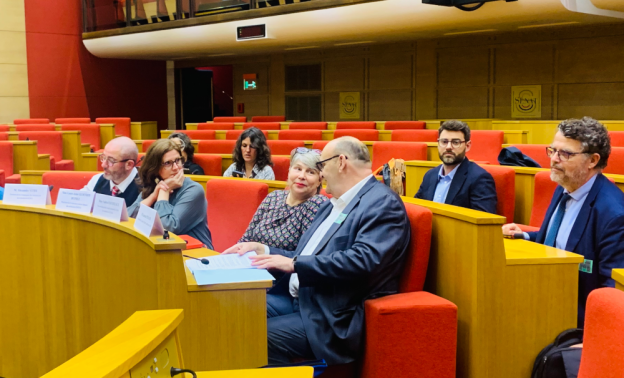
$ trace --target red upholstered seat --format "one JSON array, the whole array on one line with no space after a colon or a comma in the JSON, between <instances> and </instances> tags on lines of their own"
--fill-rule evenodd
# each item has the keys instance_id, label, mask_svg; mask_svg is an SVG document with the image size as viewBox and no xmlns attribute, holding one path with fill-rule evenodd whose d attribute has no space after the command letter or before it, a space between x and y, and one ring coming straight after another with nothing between
<instances>
[{"instance_id":1,"label":"red upholstered seat","mask_svg":"<svg viewBox=\"0 0 624 378\"><path fill-rule=\"evenodd\" d=\"M286 121L286 117L284 116L253 116L251 120L251 122L284 122Z\"/></svg>"},{"instance_id":2,"label":"red upholstered seat","mask_svg":"<svg viewBox=\"0 0 624 378\"><path fill-rule=\"evenodd\" d=\"M315 149L321 150L322 151L326 145L331 141L328 140L324 140L326 141L317 141L312 144L312 148Z\"/></svg>"},{"instance_id":3,"label":"red upholstered seat","mask_svg":"<svg viewBox=\"0 0 624 378\"><path fill-rule=\"evenodd\" d=\"M268 147L270 148L272 155L290 155L292 150L298 147L305 147L304 141L300 140L299 141L283 140L267 140Z\"/></svg>"},{"instance_id":4,"label":"red upholstered seat","mask_svg":"<svg viewBox=\"0 0 624 378\"><path fill-rule=\"evenodd\" d=\"M55 204L58 196L59 189L72 189L77 190L81 189L88 184L89 180L95 175L99 173L96 172L66 171L50 171L44 173L42 177L42 184L47 185L52 185L53 187L51 194L52 203Z\"/></svg>"},{"instance_id":5,"label":"red upholstered seat","mask_svg":"<svg viewBox=\"0 0 624 378\"><path fill-rule=\"evenodd\" d=\"M142 162L146 153L144 152L138 154L138 160L136 166L139 167L142 165Z\"/></svg>"},{"instance_id":6,"label":"red upholstered seat","mask_svg":"<svg viewBox=\"0 0 624 378\"><path fill-rule=\"evenodd\" d=\"M612 147L624 147L624 131L609 131L610 141Z\"/></svg>"},{"instance_id":7,"label":"red upholstered seat","mask_svg":"<svg viewBox=\"0 0 624 378\"><path fill-rule=\"evenodd\" d=\"M237 140L239 136L243 133L244 130L229 130L227 131L226 132L226 140ZM268 131L264 130L265 131L262 131L266 138L268 138Z\"/></svg>"},{"instance_id":8,"label":"red upholstered seat","mask_svg":"<svg viewBox=\"0 0 624 378\"><path fill-rule=\"evenodd\" d=\"M500 153L504 139L504 132L496 130L475 130L471 132L471 137L472 145L471 149L467 154L468 158L475 161L484 161L494 165L498 165L498 157Z\"/></svg>"},{"instance_id":9,"label":"red upholstered seat","mask_svg":"<svg viewBox=\"0 0 624 378\"><path fill-rule=\"evenodd\" d=\"M103 117L99 118L96 118L95 121L96 124L115 124L115 135L131 137L131 119L127 117Z\"/></svg>"},{"instance_id":10,"label":"red upholstered seat","mask_svg":"<svg viewBox=\"0 0 624 378\"><path fill-rule=\"evenodd\" d=\"M289 130L326 130L327 128L327 122L293 122L289 124Z\"/></svg>"},{"instance_id":11,"label":"red upholstered seat","mask_svg":"<svg viewBox=\"0 0 624 378\"><path fill-rule=\"evenodd\" d=\"M81 143L88 143L93 151L97 151L101 149L100 128L99 124L65 124L61 126L61 131L80 131Z\"/></svg>"},{"instance_id":12,"label":"red upholstered seat","mask_svg":"<svg viewBox=\"0 0 624 378\"><path fill-rule=\"evenodd\" d=\"M280 140L322 140L322 130L281 130L278 136Z\"/></svg>"},{"instance_id":13,"label":"red upholstered seat","mask_svg":"<svg viewBox=\"0 0 624 378\"><path fill-rule=\"evenodd\" d=\"M603 171L603 173L613 174L617 174L621 175L624 174L624 147L612 147L610 157L609 155L608 163L607 167Z\"/></svg>"},{"instance_id":14,"label":"red upholstered seat","mask_svg":"<svg viewBox=\"0 0 624 378\"><path fill-rule=\"evenodd\" d=\"M275 180L280 181L288 181L288 173L290 166L290 157L284 156L272 156L272 161L274 165L272 168L274 172L275 176Z\"/></svg>"},{"instance_id":15,"label":"red upholstered seat","mask_svg":"<svg viewBox=\"0 0 624 378\"><path fill-rule=\"evenodd\" d=\"M55 126L51 124L23 124L21 125L16 125L15 127L15 131L19 132L26 131L56 131Z\"/></svg>"},{"instance_id":16,"label":"red upholstered seat","mask_svg":"<svg viewBox=\"0 0 624 378\"><path fill-rule=\"evenodd\" d=\"M206 182L206 196L208 204L208 225L211 231L213 244L216 251L221 252L235 244L242 237L258 207L268 193L268 185L257 181L244 179L213 179Z\"/></svg>"},{"instance_id":17,"label":"red upholstered seat","mask_svg":"<svg viewBox=\"0 0 624 378\"><path fill-rule=\"evenodd\" d=\"M204 175L215 176L222 176L222 160L221 156L212 154L204 154L196 153L193 158L193 162L201 167L204 171Z\"/></svg>"},{"instance_id":18,"label":"red upholstered seat","mask_svg":"<svg viewBox=\"0 0 624 378\"><path fill-rule=\"evenodd\" d=\"M590 293L588 297L584 331L583 348L578 378L621 378L624 373L624 330L624 291L612 288L600 288Z\"/></svg>"},{"instance_id":19,"label":"red upholstered seat","mask_svg":"<svg viewBox=\"0 0 624 378\"><path fill-rule=\"evenodd\" d=\"M143 152L147 152L147 151L151 145L155 142L157 141L155 140L143 140L142 143L142 150Z\"/></svg>"},{"instance_id":20,"label":"red upholstered seat","mask_svg":"<svg viewBox=\"0 0 624 378\"><path fill-rule=\"evenodd\" d=\"M426 143L410 142L373 142L373 153L372 168L375 170L382 166L393 158L407 160L427 160L427 147Z\"/></svg>"},{"instance_id":21,"label":"red upholstered seat","mask_svg":"<svg viewBox=\"0 0 624 378\"><path fill-rule=\"evenodd\" d=\"M424 142L437 142L438 136L438 130L394 130L391 134L391 141L401 141Z\"/></svg>"},{"instance_id":22,"label":"red upholstered seat","mask_svg":"<svg viewBox=\"0 0 624 378\"><path fill-rule=\"evenodd\" d=\"M222 122L224 123L198 123L197 128L197 130L234 130L234 123L228 123Z\"/></svg>"},{"instance_id":23,"label":"red upholstered seat","mask_svg":"<svg viewBox=\"0 0 624 378\"><path fill-rule=\"evenodd\" d=\"M555 190L558 184L550 179L550 171L542 171L537 173L536 174L534 180L534 190L533 201L529 225L518 225L522 230L526 232L539 230L543 221Z\"/></svg>"},{"instance_id":24,"label":"red upholstered seat","mask_svg":"<svg viewBox=\"0 0 624 378\"><path fill-rule=\"evenodd\" d=\"M190 139L195 140L214 140L216 135L215 130L177 130L174 132L182 133L186 134Z\"/></svg>"},{"instance_id":25,"label":"red upholstered seat","mask_svg":"<svg viewBox=\"0 0 624 378\"><path fill-rule=\"evenodd\" d=\"M243 129L248 129L252 127L255 127L261 130L280 130L280 123L278 122L250 122L248 123L244 123L243 125Z\"/></svg>"},{"instance_id":26,"label":"red upholstered seat","mask_svg":"<svg viewBox=\"0 0 624 378\"><path fill-rule=\"evenodd\" d=\"M550 159L546 153L546 149L550 145L540 144L517 144L512 146L517 148L525 155L531 158L537 162L543 168L550 168ZM474 149L474 143L473 146Z\"/></svg>"},{"instance_id":27,"label":"red upholstered seat","mask_svg":"<svg viewBox=\"0 0 624 378\"><path fill-rule=\"evenodd\" d=\"M198 150L197 152L201 153L224 154L232 154L236 144L236 140L200 140L198 146Z\"/></svg>"},{"instance_id":28,"label":"red upholstered seat","mask_svg":"<svg viewBox=\"0 0 624 378\"><path fill-rule=\"evenodd\" d=\"M379 130L353 129L344 129L340 130L338 129L334 131L334 139L345 136L351 136L361 141L378 141Z\"/></svg>"},{"instance_id":29,"label":"red upholstered seat","mask_svg":"<svg viewBox=\"0 0 624 378\"><path fill-rule=\"evenodd\" d=\"M90 118L56 118L55 120L55 124L61 124L78 123L82 124L89 123L91 122ZM111 123L109 122L100 122L103 123Z\"/></svg>"},{"instance_id":30,"label":"red upholstered seat","mask_svg":"<svg viewBox=\"0 0 624 378\"><path fill-rule=\"evenodd\" d=\"M508 224L514 221L515 202L515 172L513 168L509 167L485 165L481 167L491 174L495 182L497 197L497 214L506 217Z\"/></svg>"},{"instance_id":31,"label":"red upholstered seat","mask_svg":"<svg viewBox=\"0 0 624 378\"><path fill-rule=\"evenodd\" d=\"M340 130L341 129L376 129L376 123L367 121L365 122L337 122L336 129Z\"/></svg>"},{"instance_id":32,"label":"red upholstered seat","mask_svg":"<svg viewBox=\"0 0 624 378\"><path fill-rule=\"evenodd\" d=\"M217 123L218 122L225 122L232 123L230 122L242 123L247 121L247 118L243 116L244 117L214 117L213 122Z\"/></svg>"},{"instance_id":33,"label":"red upholstered seat","mask_svg":"<svg viewBox=\"0 0 624 378\"><path fill-rule=\"evenodd\" d=\"M15 119L12 123L16 125L25 124L49 124L50 120L46 118L37 118L33 119Z\"/></svg>"},{"instance_id":34,"label":"red upholstered seat","mask_svg":"<svg viewBox=\"0 0 624 378\"><path fill-rule=\"evenodd\" d=\"M8 137L8 132L4 132L0 131L0 140L9 140Z\"/></svg>"},{"instance_id":35,"label":"red upholstered seat","mask_svg":"<svg viewBox=\"0 0 624 378\"><path fill-rule=\"evenodd\" d=\"M396 130L405 129L410 130L421 129L425 129L426 125L426 122L420 121L386 121L384 127L385 130ZM433 130L436 131L438 130Z\"/></svg>"},{"instance_id":36,"label":"red upholstered seat","mask_svg":"<svg viewBox=\"0 0 624 378\"><path fill-rule=\"evenodd\" d=\"M38 154L50 154L50 170L57 170L70 171L74 170L74 162L71 160L63 160L63 146L62 133L58 131L27 131L19 133L19 140L26 140L37 141Z\"/></svg>"},{"instance_id":37,"label":"red upholstered seat","mask_svg":"<svg viewBox=\"0 0 624 378\"><path fill-rule=\"evenodd\" d=\"M10 130L10 126L8 125L0 125L0 132L9 132Z\"/></svg>"}]
</instances>

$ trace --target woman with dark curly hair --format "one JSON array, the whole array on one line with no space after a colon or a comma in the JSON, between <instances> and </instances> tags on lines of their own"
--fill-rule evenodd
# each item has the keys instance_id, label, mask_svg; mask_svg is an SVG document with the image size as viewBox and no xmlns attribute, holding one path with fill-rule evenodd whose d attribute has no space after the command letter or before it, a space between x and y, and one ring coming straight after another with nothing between
<instances>
[{"instance_id":1,"label":"woman with dark curly hair","mask_svg":"<svg viewBox=\"0 0 624 378\"><path fill-rule=\"evenodd\" d=\"M272 168L271 153L266 142L265 135L258 129L253 127L244 131L237 140L233 153L233 163L223 174L224 177L241 177L268 180L275 180L275 176Z\"/></svg>"},{"instance_id":2,"label":"woman with dark curly hair","mask_svg":"<svg viewBox=\"0 0 624 378\"><path fill-rule=\"evenodd\" d=\"M128 216L136 217L141 205L146 205L157 211L163 226L167 230L179 235L188 235L202 242L207 248L212 249L211 235L207 223L207 203L204 191L201 185L184 176L181 146L176 142L170 139L160 139L151 145L146 154L138 173L141 191L135 202L128 209Z\"/></svg>"}]
</instances>

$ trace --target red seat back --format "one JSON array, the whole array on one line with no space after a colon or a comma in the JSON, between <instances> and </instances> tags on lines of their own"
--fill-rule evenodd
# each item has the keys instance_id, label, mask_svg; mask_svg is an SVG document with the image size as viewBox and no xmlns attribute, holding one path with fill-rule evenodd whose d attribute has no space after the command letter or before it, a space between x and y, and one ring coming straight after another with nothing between
<instances>
[{"instance_id":1,"label":"red seat back","mask_svg":"<svg viewBox=\"0 0 624 378\"><path fill-rule=\"evenodd\" d=\"M610 137L610 142L612 147L624 147L624 131L609 131L608 133Z\"/></svg>"},{"instance_id":2,"label":"red seat back","mask_svg":"<svg viewBox=\"0 0 624 378\"><path fill-rule=\"evenodd\" d=\"M322 130L281 130L278 136L280 140L322 140Z\"/></svg>"},{"instance_id":3,"label":"red seat back","mask_svg":"<svg viewBox=\"0 0 624 378\"><path fill-rule=\"evenodd\" d=\"M222 176L222 160L221 156L212 154L204 154L196 153L193 157L193 162L198 165L204 170L204 174L210 176Z\"/></svg>"},{"instance_id":4,"label":"red seat back","mask_svg":"<svg viewBox=\"0 0 624 378\"><path fill-rule=\"evenodd\" d=\"M537 162L543 168L550 168L550 159L546 153L546 149L550 145L540 144L517 144L512 146L517 148L525 155L531 158ZM474 149L474 143L473 146Z\"/></svg>"},{"instance_id":5,"label":"red seat back","mask_svg":"<svg viewBox=\"0 0 624 378\"><path fill-rule=\"evenodd\" d=\"M0 132L9 132L10 130L10 126L8 125L0 125Z\"/></svg>"},{"instance_id":6,"label":"red seat back","mask_svg":"<svg viewBox=\"0 0 624 378\"><path fill-rule=\"evenodd\" d=\"M280 130L280 123L278 122L250 122L248 123L244 123L243 125L243 129L248 129L252 127L255 127L261 130Z\"/></svg>"},{"instance_id":7,"label":"red seat back","mask_svg":"<svg viewBox=\"0 0 624 378\"><path fill-rule=\"evenodd\" d=\"M259 206L268 193L268 185L263 183L252 180L218 179L207 180L206 189L206 196L208 204L208 224L211 231L214 250L221 252L237 243L244 233Z\"/></svg>"},{"instance_id":8,"label":"red seat back","mask_svg":"<svg viewBox=\"0 0 624 378\"><path fill-rule=\"evenodd\" d=\"M253 116L251 120L251 122L284 122L286 121L286 117L284 116Z\"/></svg>"},{"instance_id":9,"label":"red seat back","mask_svg":"<svg viewBox=\"0 0 624 378\"><path fill-rule=\"evenodd\" d=\"M8 132L0 132L0 140L9 140L8 137L9 136Z\"/></svg>"},{"instance_id":10,"label":"red seat back","mask_svg":"<svg viewBox=\"0 0 624 378\"><path fill-rule=\"evenodd\" d=\"M624 174L624 147L612 147L610 157L609 155L608 163L607 167L603 171L603 173L617 174L621 175Z\"/></svg>"},{"instance_id":11,"label":"red seat back","mask_svg":"<svg viewBox=\"0 0 624 378\"><path fill-rule=\"evenodd\" d=\"M80 131L81 142L90 144L95 151L96 151L102 148L100 138L100 126L96 124L66 124L61 126L61 131Z\"/></svg>"},{"instance_id":12,"label":"red seat back","mask_svg":"<svg viewBox=\"0 0 624 378\"><path fill-rule=\"evenodd\" d=\"M400 287L400 292L407 292L422 291L425 281L428 264L430 250L432 231L432 213L429 209L410 203L404 203L406 210L407 216L410 222L411 236L409 247L401 278Z\"/></svg>"},{"instance_id":13,"label":"red seat back","mask_svg":"<svg viewBox=\"0 0 624 378\"><path fill-rule=\"evenodd\" d=\"M427 147L426 143L410 142L374 142L373 144L372 165L373 171L382 166L393 158L398 159L402 159L407 161L412 160L427 160Z\"/></svg>"},{"instance_id":14,"label":"red seat back","mask_svg":"<svg viewBox=\"0 0 624 378\"><path fill-rule=\"evenodd\" d=\"M394 130L391 134L391 141L400 141L423 142L437 142L438 136L438 130Z\"/></svg>"},{"instance_id":15,"label":"red seat back","mask_svg":"<svg viewBox=\"0 0 624 378\"><path fill-rule=\"evenodd\" d=\"M471 150L467 153L467 157L472 160L487 162L492 165L498 165L498 157L500 153L504 139L504 132L496 130L473 130L471 134L472 145Z\"/></svg>"},{"instance_id":16,"label":"red seat back","mask_svg":"<svg viewBox=\"0 0 624 378\"><path fill-rule=\"evenodd\" d=\"M61 124L78 123L82 124L89 123L91 122L90 118L56 118L55 120L55 124ZM101 122L104 123L111 123L109 122Z\"/></svg>"},{"instance_id":17,"label":"red seat back","mask_svg":"<svg viewBox=\"0 0 624 378\"><path fill-rule=\"evenodd\" d=\"M174 132L182 133L186 134L190 139L195 140L214 140L216 135L215 130L177 130Z\"/></svg>"},{"instance_id":18,"label":"red seat back","mask_svg":"<svg viewBox=\"0 0 624 378\"><path fill-rule=\"evenodd\" d=\"M312 147L313 149L317 149L322 151L326 145L331 141L328 140L324 140L326 141L317 141L313 143Z\"/></svg>"},{"instance_id":19,"label":"red seat back","mask_svg":"<svg viewBox=\"0 0 624 378\"><path fill-rule=\"evenodd\" d=\"M386 121L384 127L385 130L396 130L405 129L410 130L421 129L425 129L426 125L426 122L420 121ZM438 130L433 130L436 131Z\"/></svg>"},{"instance_id":20,"label":"red seat back","mask_svg":"<svg viewBox=\"0 0 624 378\"><path fill-rule=\"evenodd\" d=\"M26 131L56 131L55 126L50 124L23 124L21 125L16 125L15 127L15 131L19 132Z\"/></svg>"},{"instance_id":21,"label":"red seat back","mask_svg":"<svg viewBox=\"0 0 624 378\"><path fill-rule=\"evenodd\" d=\"M612 288L600 288L590 293L588 297L583 340L583 350L578 374L578 378L620 378L624 369L624 321L624 291Z\"/></svg>"},{"instance_id":22,"label":"red seat back","mask_svg":"<svg viewBox=\"0 0 624 378\"><path fill-rule=\"evenodd\" d=\"M341 129L376 129L376 124L375 122L371 122L365 121L367 122L337 122L336 129L340 130Z\"/></svg>"},{"instance_id":23,"label":"red seat back","mask_svg":"<svg viewBox=\"0 0 624 378\"><path fill-rule=\"evenodd\" d=\"M13 122L14 125L27 124L49 124L50 120L46 118L37 118L33 119L15 119Z\"/></svg>"},{"instance_id":24,"label":"red seat back","mask_svg":"<svg viewBox=\"0 0 624 378\"><path fill-rule=\"evenodd\" d=\"M138 158L137 162L136 167L140 167L142 165L143 159L146 154L147 153L143 152L138 154ZM101 163L100 166L101 168Z\"/></svg>"},{"instance_id":25,"label":"red seat back","mask_svg":"<svg viewBox=\"0 0 624 378\"><path fill-rule=\"evenodd\" d=\"M226 122L230 123L233 122L238 123L242 123L247 121L247 118L245 117L214 117L213 122L217 123L220 122Z\"/></svg>"},{"instance_id":26,"label":"red seat back","mask_svg":"<svg viewBox=\"0 0 624 378\"><path fill-rule=\"evenodd\" d=\"M345 136L351 136L361 141L377 141L379 133L378 130L351 129L346 129L338 130L338 129L334 131L334 139Z\"/></svg>"},{"instance_id":27,"label":"red seat back","mask_svg":"<svg viewBox=\"0 0 624 378\"><path fill-rule=\"evenodd\" d=\"M197 152L201 153L224 154L232 154L236 144L236 140L200 140L198 146L198 150Z\"/></svg>"},{"instance_id":28,"label":"red seat back","mask_svg":"<svg viewBox=\"0 0 624 378\"><path fill-rule=\"evenodd\" d=\"M290 157L282 156L272 156L272 161L274 165L272 168L274 172L275 176L275 180L280 181L288 181L288 173L290 166Z\"/></svg>"},{"instance_id":29,"label":"red seat back","mask_svg":"<svg viewBox=\"0 0 624 378\"><path fill-rule=\"evenodd\" d=\"M96 118L95 121L96 124L115 124L115 134L122 136L131 137L131 119L127 117L102 117L100 118Z\"/></svg>"},{"instance_id":30,"label":"red seat back","mask_svg":"<svg viewBox=\"0 0 624 378\"><path fill-rule=\"evenodd\" d=\"M515 172L513 168L509 167L485 165L483 168L492 175L496 186L497 202L496 214L506 217L508 224L514 221L515 201Z\"/></svg>"},{"instance_id":31,"label":"red seat back","mask_svg":"<svg viewBox=\"0 0 624 378\"><path fill-rule=\"evenodd\" d=\"M541 171L536 174L534 180L534 186L533 205L532 205L530 221L529 225L535 227L539 227L541 226L551 201L556 188L559 185L550 179L550 171Z\"/></svg>"},{"instance_id":32,"label":"red seat back","mask_svg":"<svg viewBox=\"0 0 624 378\"><path fill-rule=\"evenodd\" d=\"M0 142L0 170L4 170L5 178L10 176L14 174L13 171L13 163L14 165L13 156L13 144L10 142Z\"/></svg>"},{"instance_id":33,"label":"red seat back","mask_svg":"<svg viewBox=\"0 0 624 378\"><path fill-rule=\"evenodd\" d=\"M309 129L318 130L326 130L327 128L327 122L293 122L289 124L289 130L311 130Z\"/></svg>"},{"instance_id":34,"label":"red seat back","mask_svg":"<svg viewBox=\"0 0 624 378\"><path fill-rule=\"evenodd\" d=\"M62 133L57 131L26 131L19 133L19 140L24 140L37 141L38 153L41 154L48 154L58 162L63 159Z\"/></svg>"},{"instance_id":35,"label":"red seat back","mask_svg":"<svg viewBox=\"0 0 624 378\"><path fill-rule=\"evenodd\" d=\"M157 141L155 140L143 140L142 143L142 150L143 152L147 152L147 151L151 145L155 142Z\"/></svg>"},{"instance_id":36,"label":"red seat back","mask_svg":"<svg viewBox=\"0 0 624 378\"><path fill-rule=\"evenodd\" d=\"M225 123L199 123L197 126L197 130L234 130L234 123L227 123L223 122Z\"/></svg>"},{"instance_id":37,"label":"red seat back","mask_svg":"<svg viewBox=\"0 0 624 378\"><path fill-rule=\"evenodd\" d=\"M96 172L64 171L50 171L44 173L42 177L42 184L47 185L52 185L51 198L53 204L56 204L58 193L60 189L70 189L79 190L86 186L92 177L98 173Z\"/></svg>"},{"instance_id":38,"label":"red seat back","mask_svg":"<svg viewBox=\"0 0 624 378\"><path fill-rule=\"evenodd\" d=\"M229 130L227 131L226 132L226 140L237 140L244 130ZM266 131L262 131L266 138L268 138L268 131L264 130Z\"/></svg>"},{"instance_id":39,"label":"red seat back","mask_svg":"<svg viewBox=\"0 0 624 378\"><path fill-rule=\"evenodd\" d=\"M271 155L290 155L292 150L298 147L305 147L304 141L278 140L267 140L267 143L271 151Z\"/></svg>"}]
</instances>

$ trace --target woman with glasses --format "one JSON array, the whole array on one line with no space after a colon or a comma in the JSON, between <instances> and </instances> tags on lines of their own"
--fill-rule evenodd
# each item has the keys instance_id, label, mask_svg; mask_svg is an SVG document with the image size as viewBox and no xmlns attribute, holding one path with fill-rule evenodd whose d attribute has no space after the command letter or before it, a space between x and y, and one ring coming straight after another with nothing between
<instances>
[{"instance_id":1,"label":"woman with glasses","mask_svg":"<svg viewBox=\"0 0 624 378\"><path fill-rule=\"evenodd\" d=\"M149 147L139 171L139 178L142 189L134 204L128 208L128 215L136 218L141 204L154 208L158 213L164 229L179 235L188 235L202 242L207 248L212 249L211 235L207 223L207 203L204 191L201 185L184 176L183 167L183 160L180 145L169 139L160 139Z\"/></svg>"},{"instance_id":2,"label":"woman with glasses","mask_svg":"<svg viewBox=\"0 0 624 378\"><path fill-rule=\"evenodd\" d=\"M290 167L288 174L287 189L283 191L277 190L270 193L263 201L257 210L245 233L238 242L258 242L273 247L294 251L303 233L308 229L320 207L328 198L319 194L322 186L322 179L316 166L320 159L321 151L304 148L296 148L291 153Z\"/></svg>"},{"instance_id":3,"label":"woman with glasses","mask_svg":"<svg viewBox=\"0 0 624 378\"><path fill-rule=\"evenodd\" d=\"M265 180L275 180L275 176L272 168L271 153L266 142L265 135L258 129L253 127L244 131L237 140L233 153L233 163L223 174L224 177L238 177L251 178Z\"/></svg>"},{"instance_id":4,"label":"woman with glasses","mask_svg":"<svg viewBox=\"0 0 624 378\"><path fill-rule=\"evenodd\" d=\"M203 168L197 164L193 162L193 158L195 150L190 139L186 134L182 133L173 133L167 138L174 141L180 145L183 159L184 159L184 163L183 167L185 172L192 175L205 175Z\"/></svg>"}]
</instances>

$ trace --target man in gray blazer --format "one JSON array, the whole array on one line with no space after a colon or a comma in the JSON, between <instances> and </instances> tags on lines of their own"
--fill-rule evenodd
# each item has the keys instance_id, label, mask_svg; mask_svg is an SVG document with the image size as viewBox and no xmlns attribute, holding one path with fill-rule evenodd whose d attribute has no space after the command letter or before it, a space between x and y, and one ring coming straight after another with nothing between
<instances>
[{"instance_id":1,"label":"man in gray blazer","mask_svg":"<svg viewBox=\"0 0 624 378\"><path fill-rule=\"evenodd\" d=\"M366 300L396 293L399 287L399 279L410 238L410 228L404 205L397 195L372 175L370 157L367 147L355 138L344 137L332 141L324 148L318 165L327 183L326 191L334 197L322 205L309 229L303 234L296 251L286 251L256 243L240 243L224 252L242 254L252 250L260 254L252 259L255 266L285 273L267 294L268 340L269 364L288 363L292 358L325 359L329 365L349 363L361 356L364 343L364 304Z\"/></svg>"}]
</instances>

